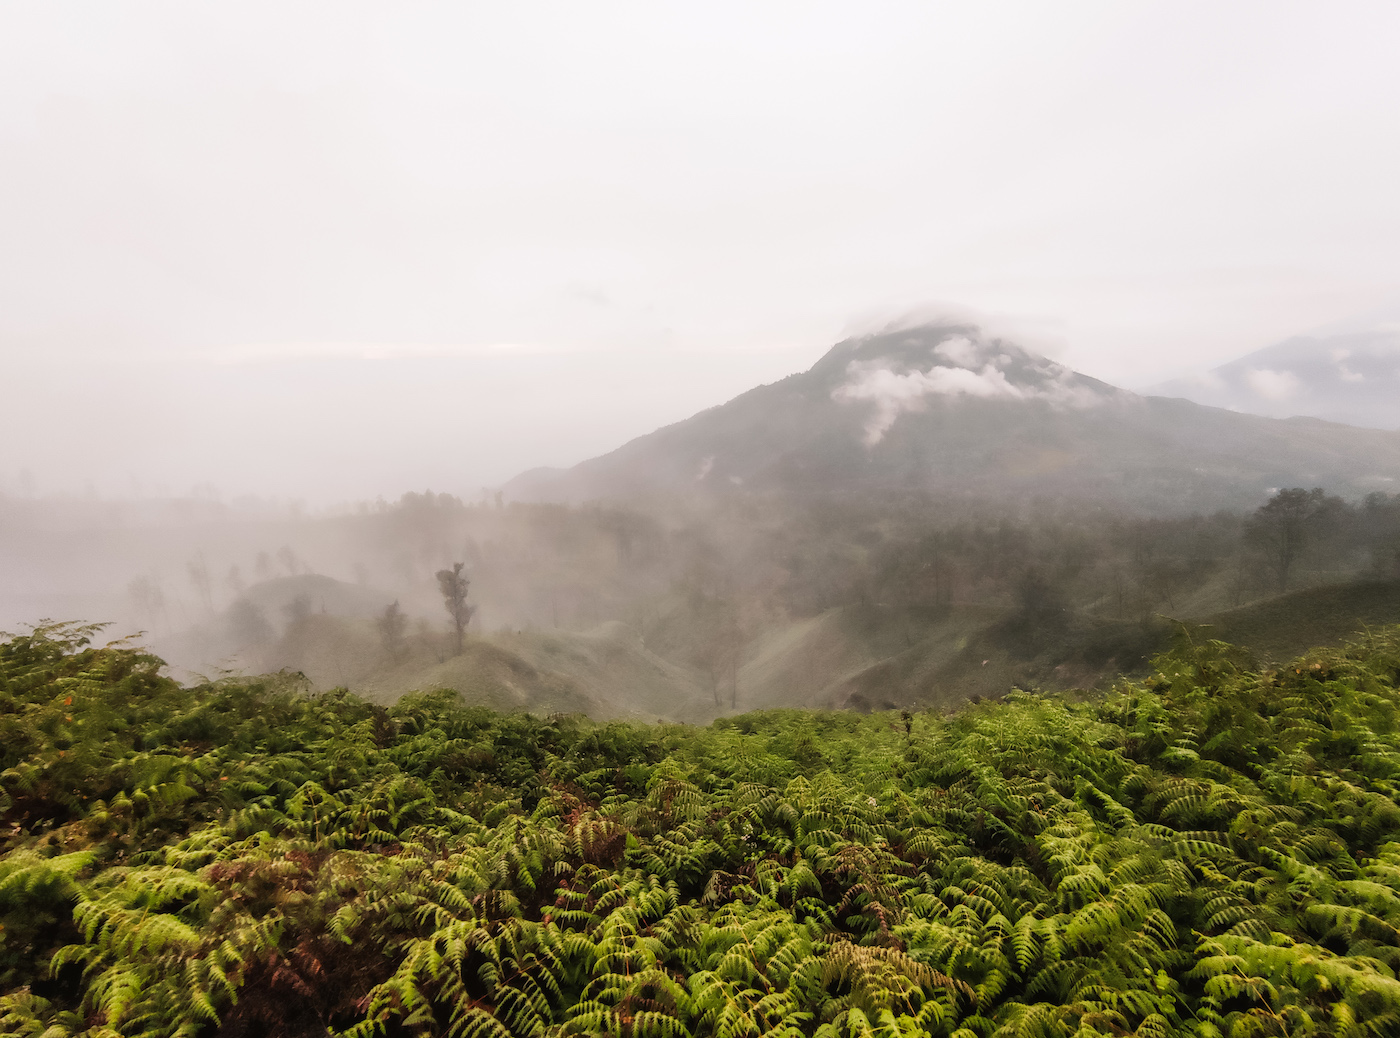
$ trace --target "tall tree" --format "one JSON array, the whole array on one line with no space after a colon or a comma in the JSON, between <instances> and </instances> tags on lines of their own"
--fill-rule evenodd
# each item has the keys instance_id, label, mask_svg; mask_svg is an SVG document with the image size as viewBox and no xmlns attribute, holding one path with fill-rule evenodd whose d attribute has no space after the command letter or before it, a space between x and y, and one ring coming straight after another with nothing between
<instances>
[{"instance_id":1,"label":"tall tree","mask_svg":"<svg viewBox=\"0 0 1400 1038\"><path fill-rule=\"evenodd\" d=\"M475 607L468 605L466 601L470 584L470 580L462 574L464 563L456 562L451 570L446 569L437 571L436 576L445 606L453 621L455 637L456 654L461 654L465 629L475 611Z\"/></svg>"},{"instance_id":2,"label":"tall tree","mask_svg":"<svg viewBox=\"0 0 1400 1038\"><path fill-rule=\"evenodd\" d=\"M396 661L401 658L408 618L401 608L397 600L385 608L376 621L383 645L389 656Z\"/></svg>"},{"instance_id":3,"label":"tall tree","mask_svg":"<svg viewBox=\"0 0 1400 1038\"><path fill-rule=\"evenodd\" d=\"M1291 573L1301 554L1313 538L1322 519L1329 510L1329 501L1322 488L1305 489L1296 487L1281 490L1265 504L1256 510L1246 525L1246 539L1262 550L1272 569L1280 592L1288 590Z\"/></svg>"},{"instance_id":4,"label":"tall tree","mask_svg":"<svg viewBox=\"0 0 1400 1038\"><path fill-rule=\"evenodd\" d=\"M154 628L165 604L164 595L159 583L144 575L132 580L128 585L129 595L148 627Z\"/></svg>"},{"instance_id":5,"label":"tall tree","mask_svg":"<svg viewBox=\"0 0 1400 1038\"><path fill-rule=\"evenodd\" d=\"M206 612L213 613L212 582L208 567L201 552L187 562L187 570L189 578L199 595Z\"/></svg>"}]
</instances>

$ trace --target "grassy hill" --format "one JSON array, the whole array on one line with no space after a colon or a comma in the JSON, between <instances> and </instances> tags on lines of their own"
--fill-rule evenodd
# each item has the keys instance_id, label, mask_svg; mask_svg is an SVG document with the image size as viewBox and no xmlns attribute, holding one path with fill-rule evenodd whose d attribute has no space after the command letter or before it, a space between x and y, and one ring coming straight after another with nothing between
<instances>
[{"instance_id":1,"label":"grassy hill","mask_svg":"<svg viewBox=\"0 0 1400 1038\"><path fill-rule=\"evenodd\" d=\"M1278 663L1291 658L1314 646L1337 645L1360 634L1364 628L1378 628L1400 623L1400 581L1367 581L1302 589L1240 608L1218 613L1208 618L1216 637L1247 647L1262 660Z\"/></svg>"},{"instance_id":2,"label":"grassy hill","mask_svg":"<svg viewBox=\"0 0 1400 1038\"><path fill-rule=\"evenodd\" d=\"M230 655L225 661L229 672L284 671L302 674L315 690L345 687L375 702L392 703L408 691L454 689L466 703L502 711L524 710L539 714L580 713L599 718L626 717L641 719L706 720L715 715L712 695L695 672L648 651L632 628L615 620L588 632L528 631L469 634L460 655L453 655L449 638L437 631L417 632L406 637L397 652L389 652L371 618L312 613L295 619L272 643Z\"/></svg>"}]
</instances>

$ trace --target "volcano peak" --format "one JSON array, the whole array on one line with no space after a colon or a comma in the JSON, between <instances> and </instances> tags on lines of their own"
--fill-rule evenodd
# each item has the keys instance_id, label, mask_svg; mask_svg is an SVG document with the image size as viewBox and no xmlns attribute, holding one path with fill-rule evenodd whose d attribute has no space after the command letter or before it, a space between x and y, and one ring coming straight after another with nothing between
<instances>
[{"instance_id":1,"label":"volcano peak","mask_svg":"<svg viewBox=\"0 0 1400 1038\"><path fill-rule=\"evenodd\" d=\"M1080 374L1055 361L998 338L986 336L974 325L932 325L869 336L840 344L812 369L830 383L830 399L847 406L869 405L871 412L863 430L866 446L877 445L902 414L921 411L940 397L1011 401L1042 400L1057 408L1084 409L1127 394Z\"/></svg>"}]
</instances>

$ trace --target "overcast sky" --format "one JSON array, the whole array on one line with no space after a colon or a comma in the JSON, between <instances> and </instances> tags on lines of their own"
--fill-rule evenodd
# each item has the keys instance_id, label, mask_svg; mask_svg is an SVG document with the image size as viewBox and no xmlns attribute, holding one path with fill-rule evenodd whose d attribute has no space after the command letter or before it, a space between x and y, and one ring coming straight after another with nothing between
<instances>
[{"instance_id":1,"label":"overcast sky","mask_svg":"<svg viewBox=\"0 0 1400 1038\"><path fill-rule=\"evenodd\" d=\"M570 463L810 364L848 330L929 302L972 307L1079 370L1130 387L1209 367L1296 333L1396 307L1400 285L1400 4L1386 3L635 3L69 3L0 3L0 355L7 387L0 415L0 491L20 487L114 494L187 491L193 484L321 502L432 487L468 494L533 465Z\"/></svg>"}]
</instances>

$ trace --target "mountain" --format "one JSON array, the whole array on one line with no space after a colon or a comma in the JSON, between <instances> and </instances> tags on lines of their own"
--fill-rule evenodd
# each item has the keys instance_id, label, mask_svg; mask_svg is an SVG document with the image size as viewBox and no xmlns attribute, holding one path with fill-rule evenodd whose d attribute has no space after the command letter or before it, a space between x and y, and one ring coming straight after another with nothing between
<instances>
[{"instance_id":1,"label":"mountain","mask_svg":"<svg viewBox=\"0 0 1400 1038\"><path fill-rule=\"evenodd\" d=\"M1243 414L1186 400L1138 395L1101 382L968 325L938 324L883 332L838 343L809 370L765 386L566 470L532 470L506 485L507 497L528 501L644 500L776 494L803 497L854 497L898 493L1006 499L1078 499L1173 514L1258 505L1278 486L1320 486L1347 497L1400 488L1400 434L1304 418L1279 419Z\"/></svg>"},{"instance_id":2,"label":"mountain","mask_svg":"<svg viewBox=\"0 0 1400 1038\"><path fill-rule=\"evenodd\" d=\"M1149 392L1248 413L1276 417L1303 415L1359 426L1393 430L1400 428L1400 330L1373 330L1319 337L1295 337L1249 354L1202 375L1187 377L1155 386Z\"/></svg>"}]
</instances>

